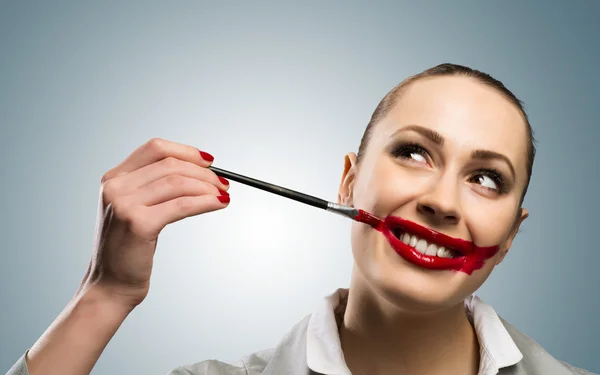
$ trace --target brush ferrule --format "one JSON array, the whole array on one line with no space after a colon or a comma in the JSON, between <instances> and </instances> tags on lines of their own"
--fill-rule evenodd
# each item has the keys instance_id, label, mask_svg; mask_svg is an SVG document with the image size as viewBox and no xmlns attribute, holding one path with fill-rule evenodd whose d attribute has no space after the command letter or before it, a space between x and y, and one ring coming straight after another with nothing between
<instances>
[{"instance_id":1,"label":"brush ferrule","mask_svg":"<svg viewBox=\"0 0 600 375\"><path fill-rule=\"evenodd\" d=\"M350 207L337 204L332 202L328 202L326 210L352 219L355 219L359 213L358 209L357 209Z\"/></svg>"}]
</instances>

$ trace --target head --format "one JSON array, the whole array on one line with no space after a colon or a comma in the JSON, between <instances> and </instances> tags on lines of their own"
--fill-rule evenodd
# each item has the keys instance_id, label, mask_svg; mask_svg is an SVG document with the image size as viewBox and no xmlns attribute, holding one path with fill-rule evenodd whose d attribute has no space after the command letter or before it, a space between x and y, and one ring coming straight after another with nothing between
<instances>
[{"instance_id":1,"label":"head","mask_svg":"<svg viewBox=\"0 0 600 375\"><path fill-rule=\"evenodd\" d=\"M500 264L509 250L521 224L528 214L522 206L532 172L535 149L533 133L522 104L503 84L485 73L458 65L442 64L407 79L392 89L377 106L365 131L358 152L346 155L338 199L340 203L366 210L380 217L398 216L449 236L472 242L478 246L499 246L499 251L480 268L471 274L458 271L425 269L410 263L396 253L381 233L364 224L352 223L352 245L355 264L354 280L401 308L413 310L438 310L457 305L482 285L496 265Z\"/></svg>"}]
</instances>

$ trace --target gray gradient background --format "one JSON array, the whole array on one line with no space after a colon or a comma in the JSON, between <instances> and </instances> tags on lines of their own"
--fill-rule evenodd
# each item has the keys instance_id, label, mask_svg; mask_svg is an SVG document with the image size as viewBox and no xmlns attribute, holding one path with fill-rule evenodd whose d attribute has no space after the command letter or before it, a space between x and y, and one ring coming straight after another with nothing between
<instances>
[{"instance_id":1,"label":"gray gradient background","mask_svg":"<svg viewBox=\"0 0 600 375\"><path fill-rule=\"evenodd\" d=\"M405 3L313 2L300 5L260 2L219 5L197 2L54 2L3 1L0 7L0 157L2 161L0 248L0 372L8 368L38 338L71 298L87 266L92 245L99 177L147 139L157 136L197 146L216 155L216 165L330 199L335 199L345 153L357 148L362 131L380 98L404 77L441 62L463 63L486 71L500 79L525 102L540 145L526 207L532 212L507 259L477 293L501 314L558 358L600 373L600 350L598 217L599 108L600 1L567 2L499 1L483 6L478 1ZM97 364L94 374L161 374L178 365L213 358L229 360L275 345L283 334L335 288L348 286L351 262L348 220L245 187L233 184L231 205L225 210L168 226L160 238L149 299L129 316ZM251 214L277 217L276 233L248 218Z\"/></svg>"}]
</instances>

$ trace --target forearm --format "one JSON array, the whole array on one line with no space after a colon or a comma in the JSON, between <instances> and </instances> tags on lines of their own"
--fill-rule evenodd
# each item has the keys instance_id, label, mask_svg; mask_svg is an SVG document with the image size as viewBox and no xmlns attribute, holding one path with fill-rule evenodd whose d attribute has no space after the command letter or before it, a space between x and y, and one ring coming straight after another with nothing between
<instances>
[{"instance_id":1,"label":"forearm","mask_svg":"<svg viewBox=\"0 0 600 375\"><path fill-rule=\"evenodd\" d=\"M27 364L29 375L78 375L89 374L106 346L118 329L131 310L109 299L97 290L89 289L81 292L75 297L34 345L27 354Z\"/></svg>"}]
</instances>

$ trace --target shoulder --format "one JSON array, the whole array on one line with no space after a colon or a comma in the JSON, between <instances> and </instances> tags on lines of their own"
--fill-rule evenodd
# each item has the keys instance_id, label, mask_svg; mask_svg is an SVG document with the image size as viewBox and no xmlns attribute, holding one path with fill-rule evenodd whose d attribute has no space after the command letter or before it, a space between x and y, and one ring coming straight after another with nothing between
<instances>
[{"instance_id":1,"label":"shoulder","mask_svg":"<svg viewBox=\"0 0 600 375\"><path fill-rule=\"evenodd\" d=\"M598 375L584 369L575 367L563 361L560 361L562 365L573 373L573 374L578 375Z\"/></svg>"},{"instance_id":2,"label":"shoulder","mask_svg":"<svg viewBox=\"0 0 600 375\"><path fill-rule=\"evenodd\" d=\"M256 375L261 374L269 362L273 355L274 349L268 349L253 353L234 362L225 362L217 360L206 360L192 364L179 367L172 370L168 375Z\"/></svg>"},{"instance_id":3,"label":"shoulder","mask_svg":"<svg viewBox=\"0 0 600 375\"><path fill-rule=\"evenodd\" d=\"M576 375L597 375L584 369L575 367L563 361L556 359L534 340L520 331L515 327L502 318L500 319L509 334L523 355L523 358L516 366L525 373L534 373Z\"/></svg>"}]
</instances>

